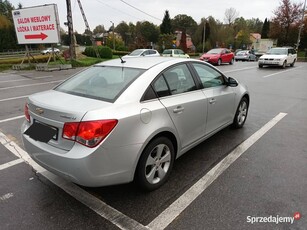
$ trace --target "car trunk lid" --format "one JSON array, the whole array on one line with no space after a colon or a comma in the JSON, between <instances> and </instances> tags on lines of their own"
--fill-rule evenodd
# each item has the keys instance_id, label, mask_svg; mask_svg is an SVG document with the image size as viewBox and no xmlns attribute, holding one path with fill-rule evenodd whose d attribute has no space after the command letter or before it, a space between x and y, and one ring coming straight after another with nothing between
<instances>
[{"instance_id":1,"label":"car trunk lid","mask_svg":"<svg viewBox=\"0 0 307 230\"><path fill-rule=\"evenodd\" d=\"M63 127L66 122L77 122L81 121L85 114L89 111L109 107L111 103L79 96L69 94L53 90L43 92L32 95L28 98L28 103L29 113L31 117L31 125L39 123L39 124L47 126L52 129L56 130L56 134L47 143L55 147L65 150L70 150L73 146L75 142L62 138Z\"/></svg>"}]
</instances>

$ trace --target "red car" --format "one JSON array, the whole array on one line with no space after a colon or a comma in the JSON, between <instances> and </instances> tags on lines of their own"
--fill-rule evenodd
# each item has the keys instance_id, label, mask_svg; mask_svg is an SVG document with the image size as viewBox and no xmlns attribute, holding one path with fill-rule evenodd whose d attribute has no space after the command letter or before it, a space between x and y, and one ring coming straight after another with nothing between
<instances>
[{"instance_id":1,"label":"red car","mask_svg":"<svg viewBox=\"0 0 307 230\"><path fill-rule=\"evenodd\" d=\"M216 49L212 49L206 53L203 54L200 58L200 60L208 62L212 64L222 65L220 64L225 63L233 64L234 62L234 54L229 50L225 48L214 48Z\"/></svg>"}]
</instances>

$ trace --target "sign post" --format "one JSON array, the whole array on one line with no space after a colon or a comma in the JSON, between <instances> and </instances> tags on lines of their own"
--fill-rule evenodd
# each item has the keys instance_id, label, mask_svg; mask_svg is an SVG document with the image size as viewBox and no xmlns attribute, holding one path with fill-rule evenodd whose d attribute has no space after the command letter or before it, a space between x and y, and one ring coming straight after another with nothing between
<instances>
[{"instance_id":1,"label":"sign post","mask_svg":"<svg viewBox=\"0 0 307 230\"><path fill-rule=\"evenodd\" d=\"M54 4L46 5L27 8L12 11L14 24L18 42L20 44L34 44L59 43L60 39L59 32L59 22L57 10L57 6Z\"/></svg>"},{"instance_id":2,"label":"sign post","mask_svg":"<svg viewBox=\"0 0 307 230\"><path fill-rule=\"evenodd\" d=\"M57 6L56 4L51 4L47 5L37 6L15 10L12 11L12 13L18 44L22 44L26 45L26 51L29 58L30 54L27 48L27 44L52 44L56 44L60 42L60 27ZM47 66L49 62L51 57L50 55ZM23 60L21 65L23 64Z\"/></svg>"}]
</instances>

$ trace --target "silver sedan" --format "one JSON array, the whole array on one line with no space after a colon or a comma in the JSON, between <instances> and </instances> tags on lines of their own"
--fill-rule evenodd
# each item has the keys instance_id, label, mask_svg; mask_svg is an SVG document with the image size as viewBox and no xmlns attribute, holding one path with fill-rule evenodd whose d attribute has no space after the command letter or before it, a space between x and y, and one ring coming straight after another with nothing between
<instances>
[{"instance_id":1,"label":"silver sedan","mask_svg":"<svg viewBox=\"0 0 307 230\"><path fill-rule=\"evenodd\" d=\"M51 90L30 95L25 105L25 120L21 129L25 149L36 162L48 170L81 185L94 187L126 183L136 180L142 189L153 190L159 187L168 179L175 160L192 148L220 130L232 124L235 128L241 128L246 121L250 99L247 89L231 77L227 77L212 65L196 60L188 59L153 57L145 57L122 60L116 59L104 62L91 67L73 76Z\"/></svg>"}]
</instances>

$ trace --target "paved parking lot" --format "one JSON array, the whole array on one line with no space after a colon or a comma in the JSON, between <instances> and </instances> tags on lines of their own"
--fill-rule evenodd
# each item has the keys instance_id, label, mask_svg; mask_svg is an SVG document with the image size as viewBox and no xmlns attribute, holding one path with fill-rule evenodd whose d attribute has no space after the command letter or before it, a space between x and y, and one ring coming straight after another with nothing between
<instances>
[{"instance_id":1,"label":"paved parking lot","mask_svg":"<svg viewBox=\"0 0 307 230\"><path fill-rule=\"evenodd\" d=\"M187 153L176 161L170 179L162 188L150 193L142 193L133 184L96 188L84 188L66 181L44 170L31 161L23 149L19 130L23 119L23 109L26 97L30 94L51 88L79 69L49 72L24 71L0 73L0 217L1 229L165 229L307 229L307 181L307 89L307 63L297 63L294 68L268 68L258 69L256 62L238 62L233 65L223 65L219 67L226 75L234 77L248 86L251 97L251 103L247 121L243 129L235 130L230 127L226 128Z\"/></svg>"}]
</instances>

